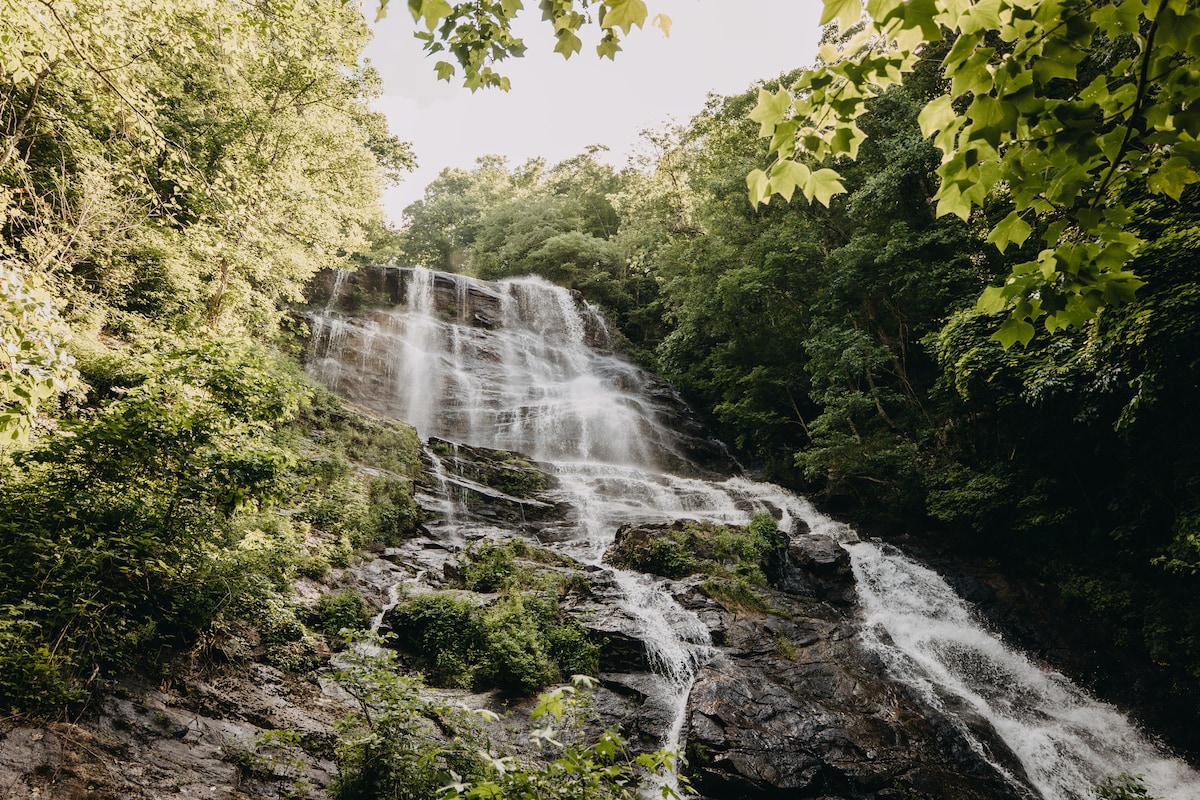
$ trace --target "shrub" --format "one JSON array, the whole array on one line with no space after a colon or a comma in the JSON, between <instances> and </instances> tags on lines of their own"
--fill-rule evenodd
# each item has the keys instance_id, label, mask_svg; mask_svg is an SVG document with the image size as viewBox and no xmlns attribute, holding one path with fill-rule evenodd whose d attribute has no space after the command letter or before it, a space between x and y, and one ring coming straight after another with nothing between
<instances>
[{"instance_id":1,"label":"shrub","mask_svg":"<svg viewBox=\"0 0 1200 800\"><path fill-rule=\"evenodd\" d=\"M0 704L29 704L35 697L74 696L85 678L110 675L194 638L228 602L230 593L267 595L288 576L289 528L258 512L287 493L291 453L280 446L274 427L290 418L303 391L298 377L252 348L228 342L210 342L180 349L147 362L146 379L83 419L62 421L62 431L17 457L0 477L0 608L21 626L22 646L7 648L11 662L44 652L55 654L44 669L21 668L34 682L26 693L13 683L3 688ZM35 686L53 673L68 691L47 693ZM266 542L262 548L239 548L253 534ZM244 577L231 565L251 563L254 576ZM36 607L24 603L31 595L39 598Z\"/></svg>"},{"instance_id":2,"label":"shrub","mask_svg":"<svg viewBox=\"0 0 1200 800\"><path fill-rule=\"evenodd\" d=\"M664 750L632 756L626 751L624 739L615 731L607 730L592 738L584 737L585 723L593 718L589 694L576 688L589 689L593 683L582 676L577 676L574 686L562 686L541 695L529 718L533 727L529 739L540 749L546 749L556 757L537 764L525 763L512 756L486 753L495 771L489 776L470 776L465 780L458 778L444 789L444 800L476 799L509 800L532 797L541 800L575 800L580 797L595 800L631 800L644 795L648 784L656 785L664 800L677 800L682 796L666 779L680 761L676 753ZM680 789L687 792L688 782L681 775L678 779Z\"/></svg>"},{"instance_id":3,"label":"shrub","mask_svg":"<svg viewBox=\"0 0 1200 800\"><path fill-rule=\"evenodd\" d=\"M484 607L444 594L422 595L398 606L390 617L398 646L408 654L412 662L434 685L468 687L477 689L496 688L525 695L572 674L595 674L598 667L598 648L576 622L562 617L554 600L529 592L514 592Z\"/></svg>"},{"instance_id":4,"label":"shrub","mask_svg":"<svg viewBox=\"0 0 1200 800\"><path fill-rule=\"evenodd\" d=\"M510 542L502 544L486 543L468 548L464 555L466 560L460 561L463 587L472 591L487 593L498 591L515 578L526 578L529 570L523 570L518 567L515 560L515 548Z\"/></svg>"},{"instance_id":5,"label":"shrub","mask_svg":"<svg viewBox=\"0 0 1200 800\"><path fill-rule=\"evenodd\" d=\"M482 771L477 752L479 742L470 714L453 708L439 700L422 697L420 680L399 674L391 650L351 648L345 652L344 667L333 675L333 681L355 700L356 712L335 724L339 735L336 751L338 770L328 792L333 800L430 800L453 774L476 774Z\"/></svg>"},{"instance_id":6,"label":"shrub","mask_svg":"<svg viewBox=\"0 0 1200 800\"><path fill-rule=\"evenodd\" d=\"M469 687L472 683L474 670L479 663L485 646L486 637L476 607L470 602L441 593L420 595L396 606L389 618L396 644L409 655L413 664L424 673L433 685Z\"/></svg>"},{"instance_id":7,"label":"shrub","mask_svg":"<svg viewBox=\"0 0 1200 800\"><path fill-rule=\"evenodd\" d=\"M1092 790L1096 800L1156 800L1149 793L1144 783L1144 776L1124 773L1106 778Z\"/></svg>"},{"instance_id":8,"label":"shrub","mask_svg":"<svg viewBox=\"0 0 1200 800\"><path fill-rule=\"evenodd\" d=\"M326 593L319 598L313 614L313 626L326 634L337 634L344 629L352 631L362 631L368 629L371 621L371 615L365 600L352 588L333 593Z\"/></svg>"}]
</instances>

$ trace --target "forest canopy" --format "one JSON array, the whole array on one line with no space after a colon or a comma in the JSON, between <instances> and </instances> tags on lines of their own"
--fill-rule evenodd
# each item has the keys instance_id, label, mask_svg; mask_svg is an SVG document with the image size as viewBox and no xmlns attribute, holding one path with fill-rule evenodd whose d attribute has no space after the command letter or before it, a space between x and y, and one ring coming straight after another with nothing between
<instances>
[{"instance_id":1,"label":"forest canopy","mask_svg":"<svg viewBox=\"0 0 1200 800\"><path fill-rule=\"evenodd\" d=\"M309 278L318 270L348 263L353 254L367 250L384 227L378 189L413 165L411 150L387 131L386 121L368 105L379 89L379 76L360 60L370 33L358 10L336 0L285 4L207 0L84 0L70 4L0 0L0 272L0 377L0 437L22 437L41 403L72 384L60 313L86 340L104 329L166 326L177 331L205 326L226 331L273 331L280 321L280 302L299 300ZM46 290L59 302L46 303Z\"/></svg>"}]
</instances>

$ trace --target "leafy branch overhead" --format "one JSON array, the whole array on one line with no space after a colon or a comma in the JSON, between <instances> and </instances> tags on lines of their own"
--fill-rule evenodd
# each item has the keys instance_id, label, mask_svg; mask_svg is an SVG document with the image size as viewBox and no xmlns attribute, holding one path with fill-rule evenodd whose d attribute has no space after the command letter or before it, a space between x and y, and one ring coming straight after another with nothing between
<instances>
[{"instance_id":1,"label":"leafy branch overhead","mask_svg":"<svg viewBox=\"0 0 1200 800\"><path fill-rule=\"evenodd\" d=\"M772 165L749 173L747 182L752 204L767 203L775 193L788 200L796 190L825 204L844 189L834 168L811 169L806 163L855 157L865 135L856 122L869 102L937 52L947 91L926 103L918 118L923 132L942 152L935 213L967 219L991 203L1006 204L1007 215L991 227L988 240L1001 251L1035 242L1037 255L1016 265L1002 286L988 288L977 301L980 312L1007 315L995 337L1006 346L1029 343L1038 321L1050 332L1084 325L1104 305L1128 301L1141 283L1128 266L1144 244L1130 228L1130 195L1141 192L1178 201L1185 187L1200 180L1200 9L1185 0L867 0L865 17L860 0L824 0L823 24L837 21L843 40L822 45L818 67L803 72L791 86L773 93L763 88L751 117L771 141Z\"/></svg>"},{"instance_id":2,"label":"leafy branch overhead","mask_svg":"<svg viewBox=\"0 0 1200 800\"><path fill-rule=\"evenodd\" d=\"M416 23L424 28L415 33L429 53L446 53L452 60L440 60L434 65L438 78L449 81L462 70L464 86L473 90L486 87L510 89L510 80L494 70L497 63L511 57L521 57L527 49L524 42L513 33L512 24L524 7L522 0L473 0L452 5L444 0L408 0L408 7ZM556 42L554 50L567 58L583 49L581 34L585 25L596 24L601 35L596 47L597 55L612 59L621 48L620 41L636 27L643 28L647 22L669 36L671 19L661 14L651 16L644 0L541 0L542 20L552 26ZM384 16L389 5L388 0L380 0L378 17Z\"/></svg>"}]
</instances>

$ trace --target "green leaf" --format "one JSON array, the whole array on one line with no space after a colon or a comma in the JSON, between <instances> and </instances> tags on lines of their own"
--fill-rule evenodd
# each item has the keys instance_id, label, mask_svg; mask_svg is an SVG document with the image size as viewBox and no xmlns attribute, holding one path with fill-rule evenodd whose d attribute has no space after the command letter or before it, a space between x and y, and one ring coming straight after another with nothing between
<instances>
[{"instance_id":1,"label":"green leaf","mask_svg":"<svg viewBox=\"0 0 1200 800\"><path fill-rule=\"evenodd\" d=\"M1031 227L1022 219L1017 211L1013 211L994 227L986 240L995 245L1003 254L1009 243L1015 243L1018 247L1024 243L1031 233Z\"/></svg>"},{"instance_id":2,"label":"green leaf","mask_svg":"<svg viewBox=\"0 0 1200 800\"><path fill-rule=\"evenodd\" d=\"M615 60L615 54L622 49L619 44L615 36L606 35L596 46L597 53L600 57Z\"/></svg>"},{"instance_id":3,"label":"green leaf","mask_svg":"<svg viewBox=\"0 0 1200 800\"><path fill-rule=\"evenodd\" d=\"M811 172L809 168L797 162L789 160L781 160L775 164L771 171L769 188L771 192L780 194L786 202L790 202L795 190L798 186L806 187L811 178ZM809 193L805 189L806 197Z\"/></svg>"},{"instance_id":4,"label":"green leaf","mask_svg":"<svg viewBox=\"0 0 1200 800\"><path fill-rule=\"evenodd\" d=\"M761 169L755 169L748 174L746 179L750 202L755 209L760 204L764 204L769 202L770 184L769 179L765 171Z\"/></svg>"},{"instance_id":5,"label":"green leaf","mask_svg":"<svg viewBox=\"0 0 1200 800\"><path fill-rule=\"evenodd\" d=\"M582 47L582 41L579 37L569 30L563 30L558 33L557 37L558 41L553 51L563 54L564 58L569 59L573 54L581 51Z\"/></svg>"},{"instance_id":6,"label":"green leaf","mask_svg":"<svg viewBox=\"0 0 1200 800\"><path fill-rule=\"evenodd\" d=\"M1156 171L1151 174L1147 180L1147 186L1151 192L1165 194L1178 202L1181 195L1187 185L1200 181L1200 176L1193 169L1188 159L1180 156L1174 156Z\"/></svg>"},{"instance_id":7,"label":"green leaf","mask_svg":"<svg viewBox=\"0 0 1200 800\"><path fill-rule=\"evenodd\" d=\"M435 30L441 21L452 13L453 9L446 0L410 0L409 6L415 21L420 21L423 17L429 32Z\"/></svg>"},{"instance_id":8,"label":"green leaf","mask_svg":"<svg viewBox=\"0 0 1200 800\"><path fill-rule=\"evenodd\" d=\"M923 108L918 116L918 121L923 135L927 138L944 129L955 119L956 115L952 105L952 98L948 95L941 95Z\"/></svg>"},{"instance_id":9,"label":"green leaf","mask_svg":"<svg viewBox=\"0 0 1200 800\"><path fill-rule=\"evenodd\" d=\"M1007 299L1002 288L993 286L984 289L977 301L976 308L986 314L997 314L1004 310L1007 305Z\"/></svg>"},{"instance_id":10,"label":"green leaf","mask_svg":"<svg viewBox=\"0 0 1200 800\"><path fill-rule=\"evenodd\" d=\"M1035 332L1033 325L1023 319L1009 318L1003 322L1000 328L990 337L999 342L1004 349L1009 349L1018 341L1025 347L1032 339Z\"/></svg>"},{"instance_id":11,"label":"green leaf","mask_svg":"<svg viewBox=\"0 0 1200 800\"><path fill-rule=\"evenodd\" d=\"M1001 0L981 0L971 6L970 10L960 18L959 28L962 33L972 33L982 30L995 30L1001 26L1000 12Z\"/></svg>"},{"instance_id":12,"label":"green leaf","mask_svg":"<svg viewBox=\"0 0 1200 800\"><path fill-rule=\"evenodd\" d=\"M775 126L781 122L791 106L793 96L785 89L780 89L775 95L761 87L759 91L758 103L749 115L750 120L760 123L759 137L772 136Z\"/></svg>"},{"instance_id":13,"label":"green leaf","mask_svg":"<svg viewBox=\"0 0 1200 800\"><path fill-rule=\"evenodd\" d=\"M634 26L642 27L648 14L647 5L641 0L609 0L609 9L602 19L601 28L619 28L627 35Z\"/></svg>"},{"instance_id":14,"label":"green leaf","mask_svg":"<svg viewBox=\"0 0 1200 800\"><path fill-rule=\"evenodd\" d=\"M952 183L944 181L934 198L937 200L936 213L938 217L948 214L955 214L965 221L969 219L971 211L971 201L962 193L959 182Z\"/></svg>"},{"instance_id":15,"label":"green leaf","mask_svg":"<svg viewBox=\"0 0 1200 800\"><path fill-rule=\"evenodd\" d=\"M846 192L845 188L841 182L839 173L829 168L823 168L812 173L803 186L805 197L811 201L815 198L818 202L827 207L833 195Z\"/></svg>"},{"instance_id":16,"label":"green leaf","mask_svg":"<svg viewBox=\"0 0 1200 800\"><path fill-rule=\"evenodd\" d=\"M442 61L438 61L435 66L435 71L438 79L449 81L456 71L454 66L448 62Z\"/></svg>"},{"instance_id":17,"label":"green leaf","mask_svg":"<svg viewBox=\"0 0 1200 800\"><path fill-rule=\"evenodd\" d=\"M834 19L838 19L840 31L845 31L856 24L861 20L863 11L861 0L824 0L824 7L820 21L820 25L826 25Z\"/></svg>"}]
</instances>

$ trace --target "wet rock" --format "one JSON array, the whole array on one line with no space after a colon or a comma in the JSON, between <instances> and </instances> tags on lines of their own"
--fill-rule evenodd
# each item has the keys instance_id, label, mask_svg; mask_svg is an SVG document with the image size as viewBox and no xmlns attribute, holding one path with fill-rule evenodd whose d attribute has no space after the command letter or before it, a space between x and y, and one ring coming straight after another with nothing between
<instances>
[{"instance_id":1,"label":"wet rock","mask_svg":"<svg viewBox=\"0 0 1200 800\"><path fill-rule=\"evenodd\" d=\"M827 535L807 533L791 537L786 550L787 556L781 572L780 583L785 590L801 594L812 594L835 604L845 606L853 605L855 601L854 581L849 554L843 546Z\"/></svg>"},{"instance_id":2,"label":"wet rock","mask_svg":"<svg viewBox=\"0 0 1200 800\"><path fill-rule=\"evenodd\" d=\"M682 593L680 601L701 613L721 647L720 653L699 671L686 706L685 733L692 780L702 796L714 800L775 797L861 799L903 796L902 789L932 800L1002 800L1026 797L970 749L949 720L889 681L877 659L858 645L855 618L816 598L764 590L771 612L750 612L703 600L693 588Z\"/></svg>"},{"instance_id":3,"label":"wet rock","mask_svg":"<svg viewBox=\"0 0 1200 800\"><path fill-rule=\"evenodd\" d=\"M15 724L11 719L0 727L0 792L4 797L115 800L157 800L168 797L180 800L281 800L309 790L321 795L333 775L334 722L349 711L340 701L324 696L316 685L262 664L252 663L183 671L167 689L130 684L100 700L97 707L74 723L53 723L41 726ZM299 736L298 746L264 747L261 733L268 729L290 729Z\"/></svg>"},{"instance_id":4,"label":"wet rock","mask_svg":"<svg viewBox=\"0 0 1200 800\"><path fill-rule=\"evenodd\" d=\"M849 552L831 537L818 534L808 534L792 538L788 545L788 553L795 564L813 574L842 582L853 581Z\"/></svg>"}]
</instances>

